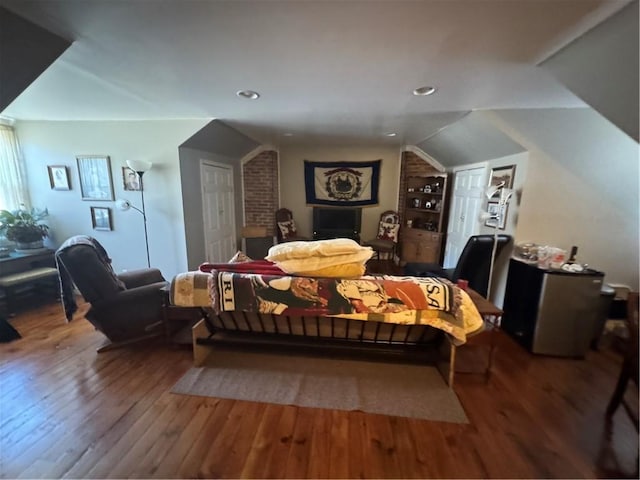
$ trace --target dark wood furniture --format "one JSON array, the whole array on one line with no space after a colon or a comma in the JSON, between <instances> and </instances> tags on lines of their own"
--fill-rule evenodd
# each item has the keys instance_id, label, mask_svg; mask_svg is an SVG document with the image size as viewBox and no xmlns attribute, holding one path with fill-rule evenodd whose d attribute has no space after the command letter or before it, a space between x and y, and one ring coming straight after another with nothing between
<instances>
[{"instance_id":1,"label":"dark wood furniture","mask_svg":"<svg viewBox=\"0 0 640 480\"><path fill-rule=\"evenodd\" d=\"M439 263L443 255L443 248L446 229L447 185L447 174L440 175L420 176L412 176L407 179L407 186L404 225L401 231L401 262Z\"/></svg>"},{"instance_id":2,"label":"dark wood furniture","mask_svg":"<svg viewBox=\"0 0 640 480\"><path fill-rule=\"evenodd\" d=\"M617 383L613 394L609 402L606 412L607 417L611 417L621 404L631 419L637 431L639 424L637 405L635 410L623 399L630 379L635 384L635 388L638 389L639 373L639 296L638 292L632 292L628 294L627 305L627 315L626 324L629 331L629 336L624 354L623 362Z\"/></svg>"},{"instance_id":3,"label":"dark wood furniture","mask_svg":"<svg viewBox=\"0 0 640 480\"><path fill-rule=\"evenodd\" d=\"M5 314L9 316L15 314L20 301L34 300L45 291L48 298L58 298L59 290L59 283L57 270L55 267L54 250L39 249L35 254L11 252L8 257L0 258L0 297L3 301Z\"/></svg>"}]
</instances>

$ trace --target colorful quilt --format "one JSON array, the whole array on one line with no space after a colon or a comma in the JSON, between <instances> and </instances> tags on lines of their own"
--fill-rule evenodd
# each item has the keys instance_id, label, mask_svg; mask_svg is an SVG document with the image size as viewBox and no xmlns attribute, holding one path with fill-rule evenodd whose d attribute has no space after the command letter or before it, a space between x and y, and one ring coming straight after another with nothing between
<instances>
[{"instance_id":1,"label":"colorful quilt","mask_svg":"<svg viewBox=\"0 0 640 480\"><path fill-rule=\"evenodd\" d=\"M311 278L282 275L270 275L213 270L209 273L199 272L189 272L176 276L172 283L171 302L179 306L211 306L215 312L238 311L294 316L310 315L331 316L361 320L403 324L429 325L449 333L457 344L464 343L467 335L482 329L485 324L468 294L447 280L431 277L365 276L356 279Z\"/></svg>"}]
</instances>

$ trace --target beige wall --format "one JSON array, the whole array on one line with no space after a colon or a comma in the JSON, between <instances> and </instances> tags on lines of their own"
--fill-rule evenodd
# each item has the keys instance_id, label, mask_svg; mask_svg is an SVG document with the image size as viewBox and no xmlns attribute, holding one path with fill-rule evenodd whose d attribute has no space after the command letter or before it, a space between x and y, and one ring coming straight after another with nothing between
<instances>
[{"instance_id":1,"label":"beige wall","mask_svg":"<svg viewBox=\"0 0 640 480\"><path fill-rule=\"evenodd\" d=\"M33 206L49 208L50 215L46 223L51 226L52 234L49 245L55 248L67 238L79 234L91 235L102 243L112 258L116 272L146 267L146 258L142 216L133 209L125 212L115 209L115 201L82 201L80 192L76 159L76 155L97 154L110 156L115 198L126 198L140 208L140 192L124 192L121 170L128 159L153 161L153 167L144 177L146 210L148 221L149 243L151 265L159 267L167 279L186 269L187 264L178 154L178 146L209 121L204 119L177 121L85 122L19 122L16 127L26 162L29 187ZM51 191L46 165L66 165L69 170L72 190L68 191ZM91 228L90 205L112 208L113 231L96 231Z\"/></svg>"},{"instance_id":2,"label":"beige wall","mask_svg":"<svg viewBox=\"0 0 640 480\"><path fill-rule=\"evenodd\" d=\"M528 170L523 189L518 221L515 233L517 242L528 241L570 249L573 244L579 247L578 260L606 273L605 282L626 284L637 290L639 270L639 238L640 180L638 144L593 109L539 109L535 110L507 110L488 113L486 118L529 150Z\"/></svg>"},{"instance_id":3,"label":"beige wall","mask_svg":"<svg viewBox=\"0 0 640 480\"><path fill-rule=\"evenodd\" d=\"M321 162L326 161L369 161L382 159L380 177L379 204L371 207L363 207L362 216L362 226L361 239L367 239L376 237L380 213L388 209L397 210L397 205L400 163L400 152L398 148L336 147L289 147L280 151L280 205L291 210L301 235L312 236L312 206L306 204L304 181L304 160Z\"/></svg>"}]
</instances>

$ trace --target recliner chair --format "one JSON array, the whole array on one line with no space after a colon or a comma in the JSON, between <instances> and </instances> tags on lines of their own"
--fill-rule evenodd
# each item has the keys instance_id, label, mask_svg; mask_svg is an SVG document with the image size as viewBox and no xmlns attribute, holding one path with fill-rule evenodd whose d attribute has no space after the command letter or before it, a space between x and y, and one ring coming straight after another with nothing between
<instances>
[{"instance_id":1,"label":"recliner chair","mask_svg":"<svg viewBox=\"0 0 640 480\"><path fill-rule=\"evenodd\" d=\"M67 319L71 320L76 307L72 291L72 283L76 286L84 298L91 306L85 317L112 342L97 351L103 351L110 348L162 334L162 309L167 282L157 268L146 268L116 275L110 264L110 259L101 244L90 236L75 236L67 240L56 252L56 263L60 274L63 302Z\"/></svg>"},{"instance_id":2,"label":"recliner chair","mask_svg":"<svg viewBox=\"0 0 640 480\"><path fill-rule=\"evenodd\" d=\"M494 234L470 236L457 262L455 269L443 269L440 265L431 263L408 263L403 270L405 274L411 276L435 276L447 278L455 283L460 279L468 280L469 287L485 297L487 293L492 250L494 241ZM502 250L513 238L509 235L497 235L496 259Z\"/></svg>"}]
</instances>

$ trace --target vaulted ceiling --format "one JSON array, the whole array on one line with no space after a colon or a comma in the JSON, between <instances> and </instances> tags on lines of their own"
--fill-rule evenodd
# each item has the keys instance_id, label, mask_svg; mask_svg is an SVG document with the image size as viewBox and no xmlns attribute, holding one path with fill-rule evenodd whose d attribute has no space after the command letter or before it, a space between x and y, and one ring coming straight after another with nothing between
<instances>
[{"instance_id":1,"label":"vaulted ceiling","mask_svg":"<svg viewBox=\"0 0 640 480\"><path fill-rule=\"evenodd\" d=\"M529 0L319 1L250 0L224 1L0 0L1 6L73 43L54 63L1 113L7 117L34 120L99 120L217 118L258 141L275 145L316 142L343 144L418 144L474 109L582 107L586 105L538 63L630 3L626 0ZM430 96L413 96L411 91L420 86L435 86L438 91ZM248 88L261 94L258 100L240 99L235 93Z\"/></svg>"}]
</instances>

